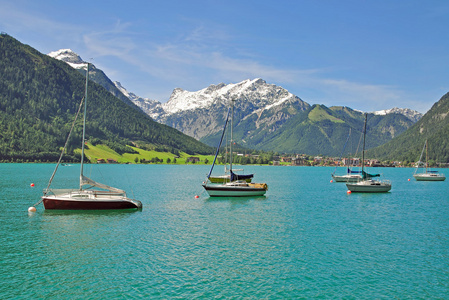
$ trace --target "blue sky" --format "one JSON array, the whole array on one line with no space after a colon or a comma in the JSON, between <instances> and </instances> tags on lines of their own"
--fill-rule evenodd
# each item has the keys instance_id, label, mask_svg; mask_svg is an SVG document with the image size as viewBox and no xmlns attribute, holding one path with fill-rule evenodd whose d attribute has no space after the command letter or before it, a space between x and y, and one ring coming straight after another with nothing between
<instances>
[{"instance_id":1,"label":"blue sky","mask_svg":"<svg viewBox=\"0 0 449 300\"><path fill-rule=\"evenodd\" d=\"M0 30L46 54L64 48L69 48L104 71L114 81L120 81L127 90L141 96L166 103L175 87L195 92L212 84L225 83L236 83L246 79L260 78L283 87L310 104L339 105L365 111L372 111L397 107L414 109L424 113L449 90L449 1L382 0L374 1L301 0L253 1L236 0L218 1L132 1L97 1L93 0L69 1L0 0Z\"/></svg>"}]
</instances>

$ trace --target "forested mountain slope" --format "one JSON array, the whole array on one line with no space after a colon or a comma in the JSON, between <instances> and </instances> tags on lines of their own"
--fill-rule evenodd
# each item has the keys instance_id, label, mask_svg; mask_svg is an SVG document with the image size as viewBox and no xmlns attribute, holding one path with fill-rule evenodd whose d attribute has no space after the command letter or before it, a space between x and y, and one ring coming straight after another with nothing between
<instances>
[{"instance_id":1,"label":"forested mountain slope","mask_svg":"<svg viewBox=\"0 0 449 300\"><path fill-rule=\"evenodd\" d=\"M432 107L425 115L408 130L396 138L381 146L371 150L366 153L370 156L384 159L408 161L417 161L421 153L425 140L428 139L429 149L429 159L441 163L449 163L449 143L448 139L449 135L449 93L447 93L436 103Z\"/></svg>"},{"instance_id":2,"label":"forested mountain slope","mask_svg":"<svg viewBox=\"0 0 449 300\"><path fill-rule=\"evenodd\" d=\"M313 105L305 111L298 113L285 122L283 126L275 131L267 133L261 132L253 136L251 142L258 145L257 149L266 150L275 149L279 152L289 152L310 154L315 155L338 156L342 153L346 141L349 134L349 139L344 154L355 153L362 148L359 143L363 127L364 118L362 112L356 111L346 107L333 107L329 108L323 105ZM370 113L368 117L367 132L367 148L375 147L380 145L399 135L408 129L414 122L401 114L390 114L381 116ZM246 134L247 134L245 122L251 122L251 120L241 120L234 135L236 140L247 140Z\"/></svg>"},{"instance_id":3,"label":"forested mountain slope","mask_svg":"<svg viewBox=\"0 0 449 300\"><path fill-rule=\"evenodd\" d=\"M27 160L56 160L64 143L84 92L85 77L67 64L40 53L31 47L23 44L7 34L1 34L0 39L0 97L0 160L22 159ZM126 144L142 145L184 151L188 153L212 153L213 149L195 140L168 126L157 123L141 111L119 100L98 84L90 81L88 90L87 123L86 135L89 140L96 143L105 143L113 147L131 150ZM73 149L78 148L81 140L81 127L77 125L67 155L73 155Z\"/></svg>"}]
</instances>

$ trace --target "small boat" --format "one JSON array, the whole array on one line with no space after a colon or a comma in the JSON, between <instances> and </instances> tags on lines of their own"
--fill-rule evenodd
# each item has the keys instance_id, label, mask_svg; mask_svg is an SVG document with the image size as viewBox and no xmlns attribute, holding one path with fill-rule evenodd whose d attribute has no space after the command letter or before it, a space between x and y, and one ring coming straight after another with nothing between
<instances>
[{"instance_id":1,"label":"small boat","mask_svg":"<svg viewBox=\"0 0 449 300\"><path fill-rule=\"evenodd\" d=\"M257 196L264 196L268 188L267 183L248 183L245 181L233 181L223 184L207 184L209 185L204 184L203 186L211 197L234 197Z\"/></svg>"},{"instance_id":2,"label":"small boat","mask_svg":"<svg viewBox=\"0 0 449 300\"><path fill-rule=\"evenodd\" d=\"M252 179L253 175L238 175L233 172L232 165L232 155L233 133L233 120L234 100L231 100L231 139L230 148L229 179L226 174L225 177L219 177L211 175L222 143L224 134L227 128L230 110L229 109L219 144L217 148L213 163L210 171L205 182L204 182L202 186L211 197L233 197L256 196L264 196L268 188L267 183L251 183L246 181ZM218 183L216 183L218 178L222 178L225 180Z\"/></svg>"},{"instance_id":3,"label":"small boat","mask_svg":"<svg viewBox=\"0 0 449 300\"><path fill-rule=\"evenodd\" d=\"M93 210L116 209L142 209L142 203L138 200L128 198L125 191L96 182L89 178L83 175L86 116L86 107L89 67L88 63L86 74L86 81L84 101L84 114L81 158L80 181L79 189L49 189L58 167L61 163L61 159L70 137L71 130L61 154L60 158L52 175L48 185L41 198L41 202L43 202L45 209L50 210L56 209L61 210ZM83 101L81 103L78 112L72 125L72 129L74 125L81 108ZM99 189L92 189L94 187Z\"/></svg>"},{"instance_id":4,"label":"small boat","mask_svg":"<svg viewBox=\"0 0 449 300\"><path fill-rule=\"evenodd\" d=\"M353 171L348 168L348 173L344 175L336 175L332 174L332 177L335 182L358 182L363 177L359 174L352 174Z\"/></svg>"},{"instance_id":5,"label":"small boat","mask_svg":"<svg viewBox=\"0 0 449 300\"><path fill-rule=\"evenodd\" d=\"M435 173L439 171L427 171L427 173L415 174L412 176L418 181L444 181L446 178L444 174L437 173Z\"/></svg>"},{"instance_id":6,"label":"small boat","mask_svg":"<svg viewBox=\"0 0 449 300\"><path fill-rule=\"evenodd\" d=\"M347 167L346 174L342 175L337 175L335 174L337 170L337 166L336 166L334 171L331 175L334 181L337 182L356 182L360 180L361 178L360 171L355 171L351 170L349 166ZM351 131L350 129L345 143L342 152L340 156L340 160L342 159L345 149L351 135Z\"/></svg>"},{"instance_id":7,"label":"small boat","mask_svg":"<svg viewBox=\"0 0 449 300\"><path fill-rule=\"evenodd\" d=\"M418 162L417 163L416 167L415 172L412 176L418 181L444 181L446 178L444 174L438 173L438 171L432 171L428 166L428 144L427 140L426 140L420 157ZM421 160L425 149L426 151L426 161L424 167L424 172L420 173L416 173L423 163Z\"/></svg>"},{"instance_id":8,"label":"small boat","mask_svg":"<svg viewBox=\"0 0 449 300\"><path fill-rule=\"evenodd\" d=\"M346 185L349 191L352 192L378 193L390 191L392 186L390 180L376 180L371 178L381 176L378 174L369 174L364 171L364 166L365 164L364 159L365 143L366 131L367 115L365 112L365 118L363 136L362 164L361 177L359 181L354 183L347 183Z\"/></svg>"},{"instance_id":9,"label":"small boat","mask_svg":"<svg viewBox=\"0 0 449 300\"><path fill-rule=\"evenodd\" d=\"M348 183L358 182L362 180L362 171L354 171L348 168L347 174L345 175L336 175L332 174L332 178L337 182L350 182ZM369 179L380 176L380 174L371 174L364 172L365 179Z\"/></svg>"},{"instance_id":10,"label":"small boat","mask_svg":"<svg viewBox=\"0 0 449 300\"><path fill-rule=\"evenodd\" d=\"M387 192L391 190L391 182L388 180L383 180L365 179L367 180L363 180L356 183L348 183L347 185L348 189L352 192L366 192L370 193L381 192Z\"/></svg>"},{"instance_id":11,"label":"small boat","mask_svg":"<svg viewBox=\"0 0 449 300\"><path fill-rule=\"evenodd\" d=\"M225 153L226 151L225 160L224 175L217 175L211 174L208 179L212 183L220 183L224 184L232 181L239 180L248 182L248 183L252 181L254 174L238 174L234 172L239 171L243 171L243 169L233 169L230 164L228 169L227 161L231 162L231 158L232 152L227 150L227 141L225 144L226 146ZM224 128L222 134L222 140L226 131L229 117L231 111L231 107L229 107L226 119ZM217 149L218 150L221 145L222 141ZM231 142L229 148L232 148ZM233 175L231 179L231 172ZM232 130L230 134L232 135ZM231 138L232 141L232 136ZM231 171L232 168L232 173Z\"/></svg>"}]
</instances>

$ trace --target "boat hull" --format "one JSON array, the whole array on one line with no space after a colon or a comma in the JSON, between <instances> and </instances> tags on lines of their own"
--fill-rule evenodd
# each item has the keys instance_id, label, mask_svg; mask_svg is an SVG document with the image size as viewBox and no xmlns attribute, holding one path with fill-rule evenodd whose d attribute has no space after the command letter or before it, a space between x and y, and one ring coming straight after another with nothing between
<instances>
[{"instance_id":1,"label":"boat hull","mask_svg":"<svg viewBox=\"0 0 449 300\"><path fill-rule=\"evenodd\" d=\"M441 175L442 174L437 175L433 174L416 174L412 176L418 181L443 181L447 178L446 177Z\"/></svg>"},{"instance_id":2,"label":"boat hull","mask_svg":"<svg viewBox=\"0 0 449 300\"><path fill-rule=\"evenodd\" d=\"M372 180L373 181L366 181L355 183L347 183L346 185L349 191L353 192L374 193L378 193L389 192L391 189L391 184L389 183L385 183Z\"/></svg>"},{"instance_id":3,"label":"boat hull","mask_svg":"<svg viewBox=\"0 0 449 300\"><path fill-rule=\"evenodd\" d=\"M236 197L259 196L264 196L267 190L266 184L259 187L257 185L251 186L253 185L245 186L230 186L218 184L213 184L209 185L203 185L204 188L211 197Z\"/></svg>"},{"instance_id":4,"label":"boat hull","mask_svg":"<svg viewBox=\"0 0 449 300\"><path fill-rule=\"evenodd\" d=\"M46 196L42 197L45 209L50 210L107 210L130 209L141 209L142 205L140 201L136 200L132 200L127 198L111 199L71 199L60 197Z\"/></svg>"}]
</instances>

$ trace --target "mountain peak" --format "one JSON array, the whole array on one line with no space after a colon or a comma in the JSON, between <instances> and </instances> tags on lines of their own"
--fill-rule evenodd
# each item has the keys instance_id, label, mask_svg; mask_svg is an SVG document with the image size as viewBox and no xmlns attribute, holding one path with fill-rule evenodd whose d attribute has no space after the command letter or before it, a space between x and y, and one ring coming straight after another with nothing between
<instances>
[{"instance_id":1,"label":"mountain peak","mask_svg":"<svg viewBox=\"0 0 449 300\"><path fill-rule=\"evenodd\" d=\"M401 114L405 116L414 122L417 122L420 118L421 120L422 116L424 115L419 112L411 109L405 108L399 108L395 107L390 109L377 111L373 112L376 115L385 115L394 113Z\"/></svg>"},{"instance_id":2,"label":"mountain peak","mask_svg":"<svg viewBox=\"0 0 449 300\"><path fill-rule=\"evenodd\" d=\"M247 79L238 83L234 83L226 84L222 83L215 85L211 85L208 87L195 92L188 91L178 88L174 89L170 98L166 103L162 104L162 106L167 115L186 111L211 107L214 104L221 104L227 106L230 98L235 97L239 99L235 106L249 105L255 109L267 109L282 103L288 100L301 100L281 87L272 84L268 84L260 77L255 79Z\"/></svg>"},{"instance_id":3,"label":"mountain peak","mask_svg":"<svg viewBox=\"0 0 449 300\"><path fill-rule=\"evenodd\" d=\"M54 58L65 62L71 66L76 69L86 69L87 67L87 62L83 61L80 56L70 49L62 49L48 53L48 57L49 56Z\"/></svg>"}]
</instances>

